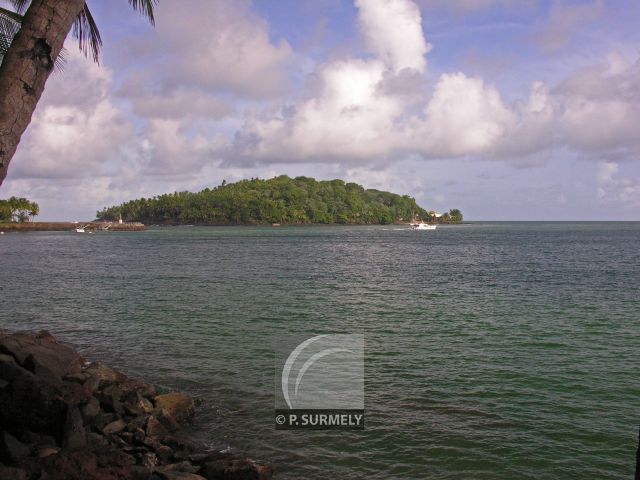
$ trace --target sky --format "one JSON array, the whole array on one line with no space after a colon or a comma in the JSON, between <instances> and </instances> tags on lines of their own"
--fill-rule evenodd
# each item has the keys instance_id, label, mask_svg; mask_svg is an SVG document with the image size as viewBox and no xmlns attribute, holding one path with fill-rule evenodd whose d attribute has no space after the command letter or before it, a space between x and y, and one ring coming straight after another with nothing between
<instances>
[{"instance_id":1,"label":"sky","mask_svg":"<svg viewBox=\"0 0 640 480\"><path fill-rule=\"evenodd\" d=\"M375 188L413 196L424 209L441 211L459 207L467 220L640 220L640 2L633 0L159 0L154 28L121 0L87 0L105 42L99 66L81 55L73 38L66 39L67 61L63 71L53 74L13 160L0 197L25 196L40 203L40 220L84 220L94 218L96 210L136 198L183 190L195 191L244 178L305 175L321 179L339 178Z\"/></svg>"}]
</instances>

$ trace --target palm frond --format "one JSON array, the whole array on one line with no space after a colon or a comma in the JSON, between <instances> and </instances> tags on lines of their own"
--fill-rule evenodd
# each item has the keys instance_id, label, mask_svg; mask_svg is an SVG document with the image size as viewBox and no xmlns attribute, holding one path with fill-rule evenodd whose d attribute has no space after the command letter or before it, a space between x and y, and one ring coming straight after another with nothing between
<instances>
[{"instance_id":1,"label":"palm frond","mask_svg":"<svg viewBox=\"0 0 640 480\"><path fill-rule=\"evenodd\" d=\"M11 3L15 9L18 14L23 14L26 10L30 4L30 0L11 0Z\"/></svg>"},{"instance_id":2,"label":"palm frond","mask_svg":"<svg viewBox=\"0 0 640 480\"><path fill-rule=\"evenodd\" d=\"M54 62L54 74L57 73L62 73L67 62L68 56L68 51L64 48L62 48L62 49L59 53Z\"/></svg>"},{"instance_id":3,"label":"palm frond","mask_svg":"<svg viewBox=\"0 0 640 480\"><path fill-rule=\"evenodd\" d=\"M21 23L23 19L23 15L13 11L0 7L0 16L4 17L15 22L15 23L19 24Z\"/></svg>"},{"instance_id":4,"label":"palm frond","mask_svg":"<svg viewBox=\"0 0 640 480\"><path fill-rule=\"evenodd\" d=\"M148 19L151 24L155 26L154 11L154 7L158 4L158 0L128 0L133 9L139 12Z\"/></svg>"},{"instance_id":5,"label":"palm frond","mask_svg":"<svg viewBox=\"0 0 640 480\"><path fill-rule=\"evenodd\" d=\"M78 39L80 49L86 57L90 49L93 58L96 63L99 63L99 56L102 45L102 42L98 28L86 3L78 16L75 20L73 26L73 36Z\"/></svg>"},{"instance_id":6,"label":"palm frond","mask_svg":"<svg viewBox=\"0 0 640 480\"><path fill-rule=\"evenodd\" d=\"M13 11L0 7L0 65L2 62L3 58L17 33L20 28L23 16ZM53 73L62 72L67 61L67 51L63 48L57 57L54 63L55 68Z\"/></svg>"},{"instance_id":7,"label":"palm frond","mask_svg":"<svg viewBox=\"0 0 640 480\"><path fill-rule=\"evenodd\" d=\"M22 20L22 16L12 11L0 7L0 64L20 27Z\"/></svg>"}]
</instances>

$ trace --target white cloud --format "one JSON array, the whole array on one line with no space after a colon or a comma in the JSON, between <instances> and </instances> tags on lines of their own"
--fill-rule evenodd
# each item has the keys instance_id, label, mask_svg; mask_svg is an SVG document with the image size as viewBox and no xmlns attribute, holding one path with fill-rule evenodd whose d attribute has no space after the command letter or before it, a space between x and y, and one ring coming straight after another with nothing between
<instances>
[{"instance_id":1,"label":"white cloud","mask_svg":"<svg viewBox=\"0 0 640 480\"><path fill-rule=\"evenodd\" d=\"M426 119L415 122L413 135L418 149L425 155L442 157L443 156L480 155L486 152L500 141L513 119L513 113L505 107L497 90L490 86L486 86L481 79L468 77L462 73L443 74L437 83L432 97L425 108Z\"/></svg>"},{"instance_id":2,"label":"white cloud","mask_svg":"<svg viewBox=\"0 0 640 480\"><path fill-rule=\"evenodd\" d=\"M88 61L75 50L71 50L65 72L56 74L51 78L12 163L10 172L11 178L28 177L50 178L76 177L105 174L114 168L114 160L126 154L125 150L134 141L131 121L113 104L109 96L111 81L111 72Z\"/></svg>"},{"instance_id":3,"label":"white cloud","mask_svg":"<svg viewBox=\"0 0 640 480\"><path fill-rule=\"evenodd\" d=\"M519 158L539 153L544 150L553 148L557 142L555 130L556 122L556 108L548 87L545 83L538 81L532 84L527 102L517 102L513 109L513 113L507 126L508 130L492 153L499 158L509 158L517 162ZM521 165L530 165L540 163L527 158Z\"/></svg>"},{"instance_id":4,"label":"white cloud","mask_svg":"<svg viewBox=\"0 0 640 480\"><path fill-rule=\"evenodd\" d=\"M51 178L81 182L85 179L113 179L117 182L139 180L146 176L175 176L184 179L197 176L205 166L219 162L216 153L224 148L227 141L218 134L212 133L205 127L189 121L205 116L208 120L216 114L224 115L226 106L207 96L202 97L196 92L177 92L153 102L148 96L133 97L133 112L147 116L146 121L141 122L139 117L130 115L125 105L116 102L113 90L112 71L106 67L100 67L85 58L75 50L70 50L70 57L65 71L51 78L11 166L10 179ZM179 111L185 109L190 110L176 119L171 113L174 106Z\"/></svg>"},{"instance_id":5,"label":"white cloud","mask_svg":"<svg viewBox=\"0 0 640 480\"><path fill-rule=\"evenodd\" d=\"M605 63L581 69L572 74L555 89L554 94L562 109L559 121L561 132L569 145L578 150L586 152L599 152L618 149L636 149L640 143L636 127L640 122L640 62L631 64L622 56L614 53L610 55Z\"/></svg>"},{"instance_id":6,"label":"white cloud","mask_svg":"<svg viewBox=\"0 0 640 480\"><path fill-rule=\"evenodd\" d=\"M354 0L359 10L359 20L363 35L372 52L392 70L396 72L406 68L413 69L424 72L426 68L425 54L431 49L431 45L426 43L422 29L420 8L410 0L381 0L377 1L363 0Z\"/></svg>"},{"instance_id":7,"label":"white cloud","mask_svg":"<svg viewBox=\"0 0 640 480\"><path fill-rule=\"evenodd\" d=\"M619 165L614 162L602 162L598 164L597 180L599 184L609 184L614 182L614 176L618 173L619 169Z\"/></svg>"},{"instance_id":8,"label":"white cloud","mask_svg":"<svg viewBox=\"0 0 640 480\"><path fill-rule=\"evenodd\" d=\"M138 63L132 64L130 50L122 58L124 69L99 67L76 54L75 47L64 73L52 77L11 168L9 192L39 195L72 210L68 196L100 206L138 196L210 185L224 178L232 180L257 174L270 175L285 172L340 176L380 188L410 193L432 202L453 196L443 185L448 172L429 185L435 166L442 170L462 165L455 175L466 176L471 165L492 158L517 166L538 166L556 154L608 160L600 165L597 182L602 202L638 202L639 183L624 167L640 157L640 138L634 129L640 122L640 64L613 53L603 63L576 70L556 85L535 80L552 75L530 64L534 74L529 91L514 101L514 92L457 69L448 73L440 55L438 76L427 69L428 44L423 33L420 9L410 0L353 0L358 9L358 26L368 54L345 53L350 43L341 44L341 53L315 62L314 57L299 58L286 41L273 41L268 23L252 11L249 0L194 0L187 9L178 0L163 0L159 6L157 28L143 40L130 42ZM465 13L493 7L514 7L518 2L506 0L454 1L414 0L422 5ZM591 18L590 9L567 12L570 29ZM579 204L570 189L553 191L549 198ZM418 170L406 174L406 161ZM41 178L55 179L44 188ZM589 183L587 195L593 195L593 183ZM305 79L299 74L312 71Z\"/></svg>"},{"instance_id":9,"label":"white cloud","mask_svg":"<svg viewBox=\"0 0 640 480\"><path fill-rule=\"evenodd\" d=\"M382 79L385 68L382 62L350 59L332 62L321 67L318 74L322 88L319 95L297 106L287 116L250 117L236 139L236 153L245 159L281 161L295 161L334 160L347 157L365 159L390 152L392 145L388 138L393 129L393 119L402 112L402 104L397 97L378 94L378 86Z\"/></svg>"},{"instance_id":10,"label":"white cloud","mask_svg":"<svg viewBox=\"0 0 640 480\"><path fill-rule=\"evenodd\" d=\"M152 119L144 131L144 151L142 163L144 173L153 175L174 176L182 174L187 177L196 175L207 165L219 163L216 152L226 147L226 140L220 136L212 138L202 132L186 130L181 122L175 119Z\"/></svg>"},{"instance_id":11,"label":"white cloud","mask_svg":"<svg viewBox=\"0 0 640 480\"><path fill-rule=\"evenodd\" d=\"M250 10L250 2L243 0L191 0L187 8L182 0L164 0L158 7L156 36L140 47L143 54L152 61L159 62L165 67L155 69L153 73L162 75L153 79L162 83L166 87L187 85L210 91L224 90L240 95L262 97L282 93L287 85L287 67L293 52L286 41L274 43L270 40L268 24Z\"/></svg>"},{"instance_id":12,"label":"white cloud","mask_svg":"<svg viewBox=\"0 0 640 480\"><path fill-rule=\"evenodd\" d=\"M175 90L165 94L143 93L132 98L133 112L143 118L188 119L200 118L205 119L221 119L234 110L228 103L208 94L199 91Z\"/></svg>"},{"instance_id":13,"label":"white cloud","mask_svg":"<svg viewBox=\"0 0 640 480\"><path fill-rule=\"evenodd\" d=\"M604 203L610 203L635 207L640 207L640 179L622 175L620 171L620 165L612 161L605 161L598 164L596 175L597 187L597 196L600 201Z\"/></svg>"},{"instance_id":14,"label":"white cloud","mask_svg":"<svg viewBox=\"0 0 640 480\"><path fill-rule=\"evenodd\" d=\"M498 90L480 78L470 77L461 72L441 75L434 86L432 94L428 96L425 55L430 47L423 38L419 8L408 0L387 0L379 2L356 1L362 33L375 57L367 60L352 58L330 61L317 67L313 75L316 88L311 97L276 114L266 112L250 115L236 137L229 157L246 162L308 162L317 161L340 162L376 162L401 159L411 154L420 154L426 157L477 156L520 156L543 149L553 125L554 110L547 87L541 83L534 84L528 101L514 106L505 105Z\"/></svg>"}]
</instances>

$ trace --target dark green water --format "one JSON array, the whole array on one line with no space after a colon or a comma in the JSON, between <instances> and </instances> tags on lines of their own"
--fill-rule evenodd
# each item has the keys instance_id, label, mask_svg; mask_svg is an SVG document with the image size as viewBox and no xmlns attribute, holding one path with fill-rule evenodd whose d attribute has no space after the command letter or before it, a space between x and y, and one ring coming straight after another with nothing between
<instances>
[{"instance_id":1,"label":"dark green water","mask_svg":"<svg viewBox=\"0 0 640 480\"><path fill-rule=\"evenodd\" d=\"M46 329L77 346L91 358L105 360L132 374L172 388L185 388L205 400L193 426L195 434L217 448L228 448L275 464L280 479L391 479L615 479L632 477L640 412L640 223L478 223L417 233L393 227L171 228L137 233L105 233L87 236L73 233L6 234L0 238L0 326L15 329ZM275 432L272 423L274 372L273 343L289 333L313 334L326 333L365 333L367 430L360 432Z\"/></svg>"}]
</instances>

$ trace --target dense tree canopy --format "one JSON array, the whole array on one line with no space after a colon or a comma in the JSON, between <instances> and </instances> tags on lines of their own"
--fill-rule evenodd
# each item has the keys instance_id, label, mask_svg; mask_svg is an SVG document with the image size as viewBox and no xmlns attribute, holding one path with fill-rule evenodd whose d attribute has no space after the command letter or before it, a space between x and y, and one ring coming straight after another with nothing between
<instances>
[{"instance_id":1,"label":"dense tree canopy","mask_svg":"<svg viewBox=\"0 0 640 480\"><path fill-rule=\"evenodd\" d=\"M6 221L24 222L39 214L39 207L37 203L29 201L28 199L24 198L11 197L7 200L0 200L0 221Z\"/></svg>"},{"instance_id":2,"label":"dense tree canopy","mask_svg":"<svg viewBox=\"0 0 640 480\"><path fill-rule=\"evenodd\" d=\"M148 224L268 224L274 223L295 224L319 223L324 224L338 223L345 224L388 224L397 221L408 221L416 218L435 221L435 215L419 207L413 198L377 190L365 189L356 183L346 183L342 180L320 181L307 177L291 178L287 176L279 176L268 180L254 179L221 185L212 189L208 188L198 193L182 192L161 195L150 199L142 198L96 212L99 220L116 220L121 217L127 221L138 221Z\"/></svg>"},{"instance_id":3,"label":"dense tree canopy","mask_svg":"<svg viewBox=\"0 0 640 480\"><path fill-rule=\"evenodd\" d=\"M452 209L448 212L443 214L440 218L441 223L459 223L463 221L463 217L462 212L458 209Z\"/></svg>"}]
</instances>

